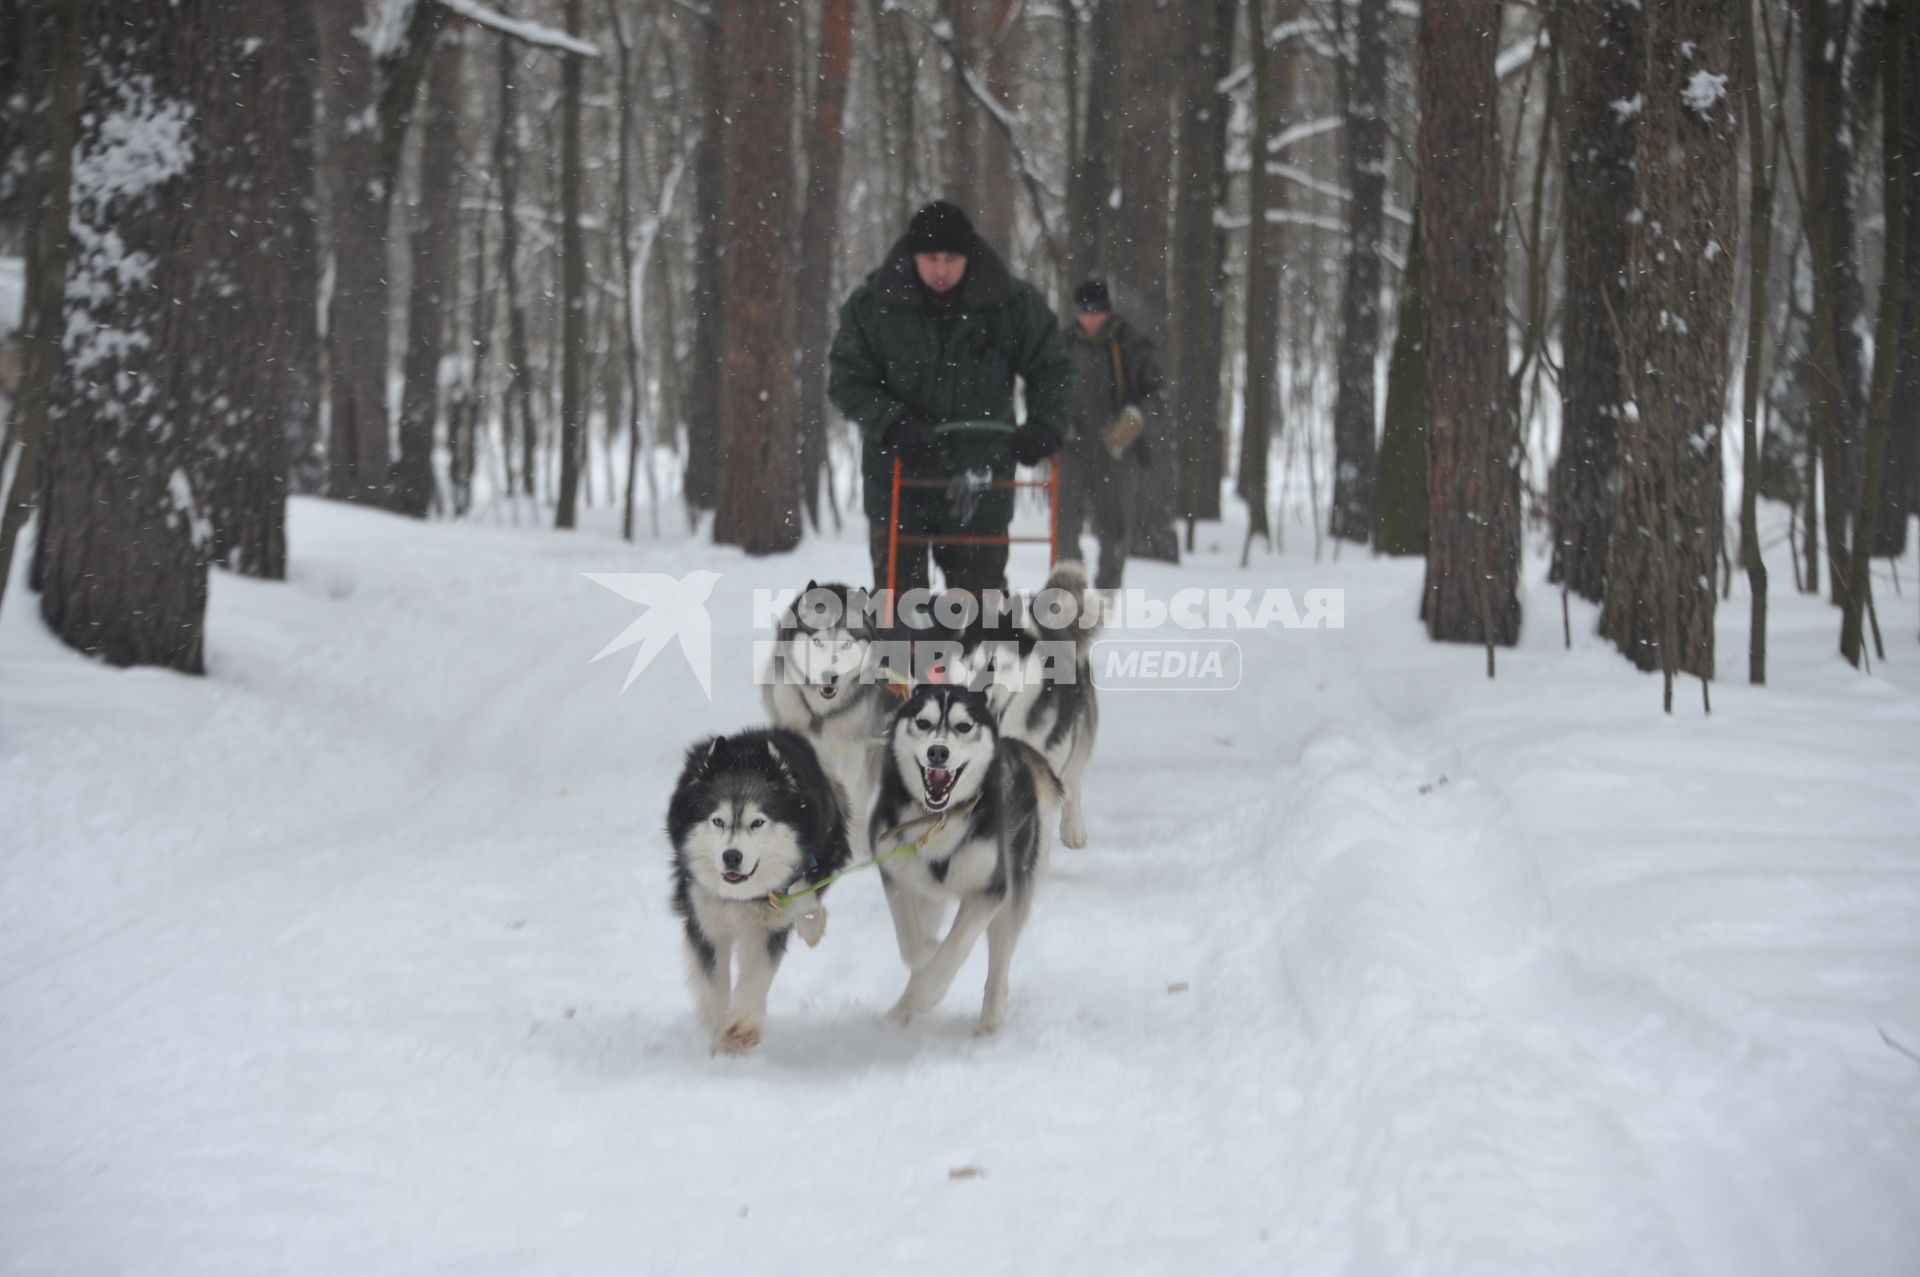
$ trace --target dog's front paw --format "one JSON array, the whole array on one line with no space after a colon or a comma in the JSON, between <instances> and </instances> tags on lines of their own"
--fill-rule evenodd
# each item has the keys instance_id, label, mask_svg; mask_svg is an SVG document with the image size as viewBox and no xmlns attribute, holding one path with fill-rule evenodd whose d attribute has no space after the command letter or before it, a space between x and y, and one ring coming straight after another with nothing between
<instances>
[{"instance_id":1,"label":"dog's front paw","mask_svg":"<svg viewBox=\"0 0 1920 1277\"><path fill-rule=\"evenodd\" d=\"M915 1018L929 1013L937 1007L945 991L944 987L939 989L932 988L920 973L916 973L909 981L900 998L885 1017L894 1024L905 1025Z\"/></svg>"},{"instance_id":2,"label":"dog's front paw","mask_svg":"<svg viewBox=\"0 0 1920 1277\"><path fill-rule=\"evenodd\" d=\"M1060 833L1062 844L1071 849L1082 849L1087 845L1088 837L1086 827L1079 811L1074 809L1069 809L1063 812L1060 824Z\"/></svg>"},{"instance_id":3,"label":"dog's front paw","mask_svg":"<svg viewBox=\"0 0 1920 1277\"><path fill-rule=\"evenodd\" d=\"M715 1037L712 1046L713 1054L738 1055L750 1052L760 1044L763 1033L762 1026L756 1022L744 1019L732 1019L727 1022Z\"/></svg>"},{"instance_id":4,"label":"dog's front paw","mask_svg":"<svg viewBox=\"0 0 1920 1277\"><path fill-rule=\"evenodd\" d=\"M795 919L793 930L810 947L816 947L823 938L827 922L827 911L824 904L816 907L812 913L800 915Z\"/></svg>"},{"instance_id":5,"label":"dog's front paw","mask_svg":"<svg viewBox=\"0 0 1920 1277\"><path fill-rule=\"evenodd\" d=\"M925 1009L916 997L914 989L910 985L885 1016L885 1020L897 1026L905 1027L918 1015L923 1013Z\"/></svg>"}]
</instances>

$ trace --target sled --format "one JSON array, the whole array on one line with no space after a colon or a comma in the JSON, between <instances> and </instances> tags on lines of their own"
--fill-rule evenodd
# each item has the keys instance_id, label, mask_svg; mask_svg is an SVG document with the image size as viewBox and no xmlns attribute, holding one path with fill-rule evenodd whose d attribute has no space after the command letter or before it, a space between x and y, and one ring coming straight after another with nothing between
<instances>
[{"instance_id":1,"label":"sled","mask_svg":"<svg viewBox=\"0 0 1920 1277\"><path fill-rule=\"evenodd\" d=\"M896 456L892 471L886 587L890 618L896 591L898 558L900 545L971 544L1006 544L1047 542L1049 549L1049 569L1058 561L1061 454L1057 451L1052 455L1048 478L1033 480L994 480L991 486L997 489L1046 488L1049 494L1048 532L1045 536L984 535L972 534L901 534L899 516L902 490L906 488L947 488L950 479L909 479L904 477L902 462ZM1010 433L1013 427L1004 422L969 421L952 423L937 428L941 432L961 430L990 430Z\"/></svg>"}]
</instances>

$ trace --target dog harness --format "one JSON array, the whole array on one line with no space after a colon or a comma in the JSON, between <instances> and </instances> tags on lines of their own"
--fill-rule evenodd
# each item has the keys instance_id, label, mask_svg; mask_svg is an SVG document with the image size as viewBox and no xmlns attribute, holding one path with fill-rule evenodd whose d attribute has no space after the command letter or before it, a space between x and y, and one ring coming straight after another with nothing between
<instances>
[{"instance_id":1,"label":"dog harness","mask_svg":"<svg viewBox=\"0 0 1920 1277\"><path fill-rule=\"evenodd\" d=\"M907 855L917 855L924 845L935 837L953 818L969 813L979 800L977 796L938 815L924 815L902 822L883 832L877 840L882 843L921 824L932 823L923 836L860 862L794 892L771 891L768 898L773 907L783 909L798 900L822 890L833 882L856 871L877 866L885 861ZM809 869L816 868L810 854Z\"/></svg>"}]
</instances>

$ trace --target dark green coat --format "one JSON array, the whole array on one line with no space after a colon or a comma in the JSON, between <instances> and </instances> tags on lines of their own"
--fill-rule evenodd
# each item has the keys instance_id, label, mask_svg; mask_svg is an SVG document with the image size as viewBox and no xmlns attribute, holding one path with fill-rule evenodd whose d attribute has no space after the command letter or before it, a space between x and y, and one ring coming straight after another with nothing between
<instances>
[{"instance_id":1,"label":"dark green coat","mask_svg":"<svg viewBox=\"0 0 1920 1277\"><path fill-rule=\"evenodd\" d=\"M958 308L945 319L931 313L911 255L902 241L895 245L884 264L850 295L839 311L839 328L830 353L829 398L862 431L865 510L870 521L883 522L890 512L893 451L882 440L889 425L913 412L932 422L987 421L1014 423L1014 377L1022 378L1027 420L1065 439L1072 398L1072 367L1055 315L1032 285L1013 279L997 253L982 240L970 256ZM1016 468L1006 433L955 432L948 441L949 469L907 474L915 478L944 477L984 464L1000 479L1011 478ZM908 532L961 531L948 525L944 496L936 489L907 489L902 496L902 528ZM1013 491L997 489L982 500L965 532L1003 534L1012 518Z\"/></svg>"},{"instance_id":2,"label":"dark green coat","mask_svg":"<svg viewBox=\"0 0 1920 1277\"><path fill-rule=\"evenodd\" d=\"M1150 437L1155 415L1152 410L1164 383L1151 340L1117 313L1112 313L1090 338L1081 331L1077 322L1069 320L1067 341L1076 373L1070 436L1095 441L1106 425L1130 404L1141 409L1146 418L1146 428L1129 453L1135 461L1145 465L1150 458ZM1117 346L1119 370L1124 376L1125 386L1117 384L1115 350Z\"/></svg>"}]
</instances>

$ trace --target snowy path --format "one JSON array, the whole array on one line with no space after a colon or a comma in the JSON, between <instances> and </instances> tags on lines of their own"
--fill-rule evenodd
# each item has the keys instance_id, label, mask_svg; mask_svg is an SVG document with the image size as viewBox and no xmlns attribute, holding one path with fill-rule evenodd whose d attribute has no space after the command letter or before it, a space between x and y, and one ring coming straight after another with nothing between
<instances>
[{"instance_id":1,"label":"snowy path","mask_svg":"<svg viewBox=\"0 0 1920 1277\"><path fill-rule=\"evenodd\" d=\"M705 548L431 525L298 502L290 585L215 581L211 680L98 670L54 647L15 597L0 630L0 1272L27 1273L914 1271L1910 1274L1920 1265L1920 1069L1878 1034L1920 1047L1920 681L1905 624L1886 672L1864 681L1837 667L1824 607L1777 598L1773 689L1716 684L1714 717L1658 714L1658 688L1589 639L1560 650L1557 599L1536 586L1526 641L1488 685L1477 652L1428 646L1409 620L1418 564L1285 556L1251 578L1215 549L1179 576L1146 565L1132 584L1344 586L1346 629L1245 635L1247 678L1233 695L1110 696L1090 786L1091 849L1061 851L1016 963L1012 1020L998 1040L972 1040L980 954L937 1015L902 1032L877 1022L903 980L875 882L836 888L827 943L791 958L774 990L769 1040L754 1059L710 1060L690 1025L658 831L680 750L696 734L752 722L759 701L745 679L750 590L858 572L851 538L768 565ZM622 699L623 662L585 663L631 612L580 572L718 569L714 704L668 654ZM1744 605L1723 610L1723 661L1737 667Z\"/></svg>"}]
</instances>

